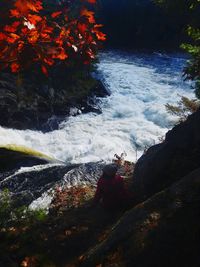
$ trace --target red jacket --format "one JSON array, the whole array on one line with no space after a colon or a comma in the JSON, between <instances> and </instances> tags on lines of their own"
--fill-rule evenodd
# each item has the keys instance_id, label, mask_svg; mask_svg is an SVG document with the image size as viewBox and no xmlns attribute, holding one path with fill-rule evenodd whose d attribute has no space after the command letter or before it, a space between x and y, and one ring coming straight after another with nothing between
<instances>
[{"instance_id":1,"label":"red jacket","mask_svg":"<svg viewBox=\"0 0 200 267\"><path fill-rule=\"evenodd\" d=\"M101 177L99 180L97 184L97 188L94 199L94 202L97 203L101 201L103 206L107 209L117 209L123 206L128 199L128 196L124 186L124 181L122 177L118 175L115 176L115 177L111 179L107 178L108 179Z\"/></svg>"}]
</instances>

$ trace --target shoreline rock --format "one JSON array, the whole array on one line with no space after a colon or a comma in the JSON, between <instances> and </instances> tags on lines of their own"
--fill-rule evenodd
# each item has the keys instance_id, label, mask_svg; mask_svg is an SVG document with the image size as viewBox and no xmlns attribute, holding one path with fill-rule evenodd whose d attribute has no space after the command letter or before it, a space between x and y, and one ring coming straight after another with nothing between
<instances>
[{"instance_id":1,"label":"shoreline rock","mask_svg":"<svg viewBox=\"0 0 200 267\"><path fill-rule=\"evenodd\" d=\"M50 189L52 193L56 187L64 188L65 187L71 187L79 185L84 184L96 185L97 181L101 174L104 163L100 162L93 163L79 164L66 164L52 163L41 165L35 165L29 168L17 169L13 169L9 171L0 173L0 191L3 190L8 189L14 199L16 206L29 205L35 200L41 198L44 194L48 194Z\"/></svg>"},{"instance_id":2,"label":"shoreline rock","mask_svg":"<svg viewBox=\"0 0 200 267\"><path fill-rule=\"evenodd\" d=\"M53 158L38 151L29 148L24 146L14 145L16 144L9 144L11 145L0 146L0 173L14 170L18 169L22 167L30 167L35 165L39 165L53 163L61 163L61 162Z\"/></svg>"},{"instance_id":3,"label":"shoreline rock","mask_svg":"<svg viewBox=\"0 0 200 267\"><path fill-rule=\"evenodd\" d=\"M25 129L48 131L57 129L60 122L70 115L71 109L75 108L81 113L93 112L100 113L101 111L98 107L98 101L95 97L104 97L110 94L109 93L101 81L93 78L91 74L83 75L83 73L77 77L73 74L76 77L70 78L70 74L63 77L63 73L54 79L52 78L48 80L43 78L38 80L33 77L28 78L28 73L26 78L20 77L16 77L15 75L8 73L0 73L0 111L1 115L0 120L0 126L9 128L13 128L21 130L27 130Z\"/></svg>"}]
</instances>

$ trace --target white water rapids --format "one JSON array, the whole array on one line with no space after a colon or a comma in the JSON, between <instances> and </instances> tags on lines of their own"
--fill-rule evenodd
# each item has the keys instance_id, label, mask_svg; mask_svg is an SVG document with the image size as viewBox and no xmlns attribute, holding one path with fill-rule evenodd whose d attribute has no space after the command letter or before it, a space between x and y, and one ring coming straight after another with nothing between
<instances>
[{"instance_id":1,"label":"white water rapids","mask_svg":"<svg viewBox=\"0 0 200 267\"><path fill-rule=\"evenodd\" d=\"M164 136L173 124L175 118L167 113L165 106L166 103L176 103L182 95L189 97L193 97L193 93L190 87L190 84L183 81L181 73L186 61L183 55L175 54L166 55L156 54L140 54L116 51L101 53L98 68L98 72L100 77L111 92L111 96L102 99L100 105L102 110L102 114L98 114L90 113L68 118L60 124L60 129L46 133L28 130L23 131L12 129L7 129L0 127L0 144L14 144L23 145L38 150L63 161L75 163L82 163L103 160L110 161L115 153L120 154L125 151L128 155L128 159L133 161L142 153L146 146L149 146L158 142L160 137Z\"/></svg>"}]
</instances>

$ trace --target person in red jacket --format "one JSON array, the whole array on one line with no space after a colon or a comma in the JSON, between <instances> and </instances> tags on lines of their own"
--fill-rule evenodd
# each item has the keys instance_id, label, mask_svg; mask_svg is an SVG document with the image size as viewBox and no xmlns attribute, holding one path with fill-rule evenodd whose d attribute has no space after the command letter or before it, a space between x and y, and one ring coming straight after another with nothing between
<instances>
[{"instance_id":1,"label":"person in red jacket","mask_svg":"<svg viewBox=\"0 0 200 267\"><path fill-rule=\"evenodd\" d=\"M117 165L113 164L109 164L111 165L106 165L103 170L103 173L99 180L98 179L97 187L94 199L94 203L95 205L99 203L101 203L104 208L108 210L118 210L126 206L126 203L128 203L128 193L125 189L124 182L123 178L119 175L116 174L118 169Z\"/></svg>"}]
</instances>

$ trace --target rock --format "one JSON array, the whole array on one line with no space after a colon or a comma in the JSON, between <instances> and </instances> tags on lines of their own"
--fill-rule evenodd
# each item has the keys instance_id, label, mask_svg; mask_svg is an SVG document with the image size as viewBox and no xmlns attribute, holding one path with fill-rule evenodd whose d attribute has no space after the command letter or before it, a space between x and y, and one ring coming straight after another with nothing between
<instances>
[{"instance_id":1,"label":"rock","mask_svg":"<svg viewBox=\"0 0 200 267\"><path fill-rule=\"evenodd\" d=\"M26 167L35 165L51 163L55 163L58 162L58 161L42 153L26 147L22 146L10 145L6 145L8 146L0 146L0 172L10 171L22 167Z\"/></svg>"},{"instance_id":2,"label":"rock","mask_svg":"<svg viewBox=\"0 0 200 267\"><path fill-rule=\"evenodd\" d=\"M8 189L12 195L16 202L18 206L25 205L29 205L33 201L41 197L43 193L47 193L49 189L54 190L55 187L61 187L72 186L85 183L92 184L96 185L97 181L101 174L102 169L104 165L101 161L98 163L91 163L75 165L70 164L70 165L65 164L53 163L48 164L44 165L40 165L34 166L30 168L22 168L18 170L14 170L9 172L0 173L0 190Z\"/></svg>"},{"instance_id":3,"label":"rock","mask_svg":"<svg viewBox=\"0 0 200 267\"><path fill-rule=\"evenodd\" d=\"M154 146L149 149L138 161L135 167L134 180L134 187L135 195L138 201L143 200L157 192L171 185L171 184L200 166L200 109L197 112L188 117L186 121L176 126L170 131L166 135L166 137L163 143Z\"/></svg>"},{"instance_id":4,"label":"rock","mask_svg":"<svg viewBox=\"0 0 200 267\"><path fill-rule=\"evenodd\" d=\"M79 109L83 108L83 112L100 112L100 109L96 105L98 101L94 96L98 96L102 97L108 95L108 93L103 84L99 81L93 78L90 74L77 76L76 73L66 75L66 70L62 70L62 72L56 74L57 76L49 80L39 77L36 79L29 74L25 74L20 80L13 74L5 73L1 72L0 75L0 125L4 127L23 129L33 129L47 131L52 130L52 126L58 128L58 123L56 123L49 125L48 120L53 117L56 118L58 117L58 121L62 120L68 116L71 107L75 107Z\"/></svg>"},{"instance_id":5,"label":"rock","mask_svg":"<svg viewBox=\"0 0 200 267\"><path fill-rule=\"evenodd\" d=\"M125 266L145 267L156 266L166 267L171 266L194 267L199 265L200 227L199 221L200 219L200 167L181 179L170 187L156 194L152 197L125 213L121 219L117 222L103 242L102 242L85 254L83 258L85 259L81 266L94 266L103 264L103 266Z\"/></svg>"}]
</instances>

